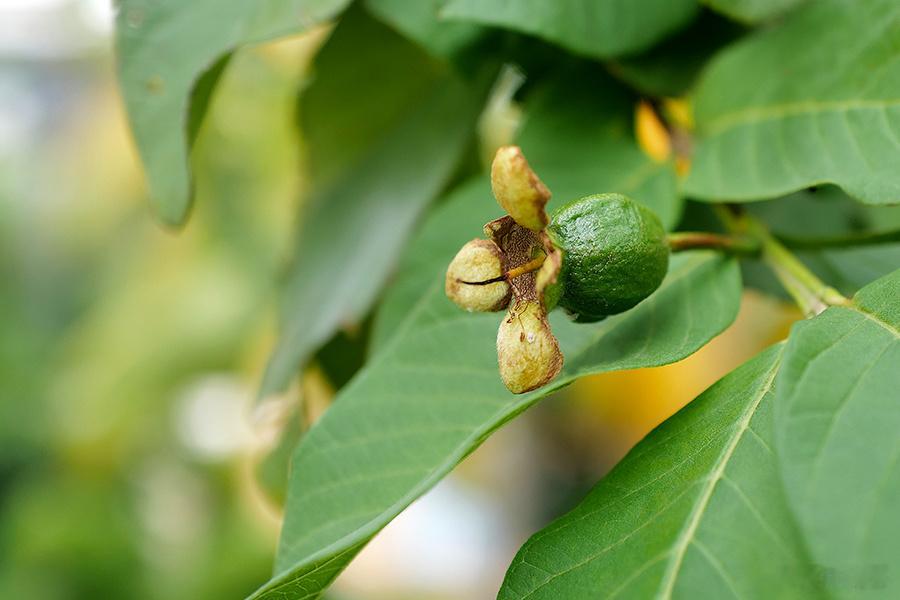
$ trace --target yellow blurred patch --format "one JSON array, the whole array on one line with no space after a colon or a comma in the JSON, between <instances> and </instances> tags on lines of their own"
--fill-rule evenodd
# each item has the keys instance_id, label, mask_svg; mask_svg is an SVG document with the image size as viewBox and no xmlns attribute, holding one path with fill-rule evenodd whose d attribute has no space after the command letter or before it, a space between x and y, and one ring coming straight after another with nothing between
<instances>
[{"instance_id":1,"label":"yellow blurred patch","mask_svg":"<svg viewBox=\"0 0 900 600\"><path fill-rule=\"evenodd\" d=\"M333 29L333 24L326 24L317 26L300 34L282 38L244 50L248 52L256 52L273 66L280 67L287 73L305 72L318 51L327 39Z\"/></svg>"},{"instance_id":2,"label":"yellow blurred patch","mask_svg":"<svg viewBox=\"0 0 900 600\"><path fill-rule=\"evenodd\" d=\"M638 103L635 113L635 133L637 141L642 150L654 161L663 162L669 159L672 153L672 146L670 136L668 131L652 106L646 101L642 100Z\"/></svg>"},{"instance_id":3,"label":"yellow blurred patch","mask_svg":"<svg viewBox=\"0 0 900 600\"><path fill-rule=\"evenodd\" d=\"M605 438L602 445L617 458L623 455L652 429L676 412L723 376L768 346L786 336L791 323L803 316L792 306L748 290L744 295L740 311L734 324L696 353L676 363L660 367L608 373L584 378L575 383L570 390L571 405L569 418L593 429Z\"/></svg>"},{"instance_id":4,"label":"yellow blurred patch","mask_svg":"<svg viewBox=\"0 0 900 600\"><path fill-rule=\"evenodd\" d=\"M691 103L685 98L664 98L662 102L662 110L665 117L670 123L677 127L691 132L694 128L694 122Z\"/></svg>"}]
</instances>

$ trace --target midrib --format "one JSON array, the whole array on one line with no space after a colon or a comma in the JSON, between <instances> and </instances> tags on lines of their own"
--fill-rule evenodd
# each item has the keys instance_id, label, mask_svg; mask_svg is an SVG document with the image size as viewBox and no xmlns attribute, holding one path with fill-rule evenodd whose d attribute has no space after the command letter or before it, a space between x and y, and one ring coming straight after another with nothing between
<instances>
[{"instance_id":1,"label":"midrib","mask_svg":"<svg viewBox=\"0 0 900 600\"><path fill-rule=\"evenodd\" d=\"M854 110L883 110L895 107L900 107L900 98L865 100L867 99L847 100L821 101L808 100L764 106L747 108L715 118L704 125L700 125L702 131L708 136L718 135L724 132L739 126L754 124L781 119L794 116L814 116L831 112L846 112Z\"/></svg>"},{"instance_id":2,"label":"midrib","mask_svg":"<svg viewBox=\"0 0 900 600\"><path fill-rule=\"evenodd\" d=\"M694 537L717 484L721 479L729 461L734 453L761 401L771 389L781 361L781 353L779 353L770 369L763 386L742 414L732 438L717 460L713 470L690 514L676 542L673 553L660 585L660 590L656 597L670 599L688 547Z\"/></svg>"}]
</instances>

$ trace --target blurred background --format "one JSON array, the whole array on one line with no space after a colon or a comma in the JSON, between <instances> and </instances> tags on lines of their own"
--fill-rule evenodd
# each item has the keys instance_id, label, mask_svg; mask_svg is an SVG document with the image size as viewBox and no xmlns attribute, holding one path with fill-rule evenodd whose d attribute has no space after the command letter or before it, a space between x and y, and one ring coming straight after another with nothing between
<instances>
[{"instance_id":1,"label":"blurred background","mask_svg":"<svg viewBox=\"0 0 900 600\"><path fill-rule=\"evenodd\" d=\"M278 443L281 429L291 430L297 398L304 396L312 418L329 403L336 383L333 369L313 367L300 384L266 412L252 411L253 398L276 333L277 290L304 197L303 140L296 140L295 99L326 30L237 52L193 153L198 195L193 216L183 231L169 232L155 221L144 198L144 184L115 84L111 43L112 9L107 0L0 0L0 598L47 599L106 598L242 598L269 577L277 537L284 460L292 439ZM672 366L586 378L505 427L444 481L382 532L339 579L329 597L352 599L492 599L515 551L533 531L570 507L643 435L723 374L784 334L797 313L777 300L748 291L737 323L698 354ZM327 349L327 362L352 372L359 359L356 346L336 340ZM502 142L516 111L499 115L493 136Z\"/></svg>"}]
</instances>

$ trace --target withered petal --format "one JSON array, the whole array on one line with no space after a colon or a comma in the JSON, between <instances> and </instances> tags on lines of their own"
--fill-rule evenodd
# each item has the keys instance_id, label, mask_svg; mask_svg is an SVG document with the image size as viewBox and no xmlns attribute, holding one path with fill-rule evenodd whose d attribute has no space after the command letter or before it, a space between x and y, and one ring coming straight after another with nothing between
<instances>
[{"instance_id":1,"label":"withered petal","mask_svg":"<svg viewBox=\"0 0 900 600\"><path fill-rule=\"evenodd\" d=\"M557 341L550 328L545 310L540 302L520 301L512 304L498 330L497 341L498 364L501 378L511 393L519 394L534 390L546 384L558 375L562 368L563 358Z\"/></svg>"},{"instance_id":2,"label":"withered petal","mask_svg":"<svg viewBox=\"0 0 900 600\"><path fill-rule=\"evenodd\" d=\"M492 163L491 172L492 189L495 197L503 209L521 226L536 232L544 229L549 222L545 207L552 194L530 167L519 146L504 146L499 148Z\"/></svg>"}]
</instances>

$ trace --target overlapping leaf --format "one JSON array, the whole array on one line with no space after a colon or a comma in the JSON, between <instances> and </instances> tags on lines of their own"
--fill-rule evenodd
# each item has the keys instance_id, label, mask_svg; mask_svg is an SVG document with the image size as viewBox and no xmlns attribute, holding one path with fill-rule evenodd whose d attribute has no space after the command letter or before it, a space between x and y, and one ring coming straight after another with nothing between
<instances>
[{"instance_id":1,"label":"overlapping leaf","mask_svg":"<svg viewBox=\"0 0 900 600\"><path fill-rule=\"evenodd\" d=\"M749 200L772 197L815 184L834 183L862 202L877 204L900 202L900 3L896 0L818 0L791 14L781 25L758 33L724 52L711 66L698 86L695 99L697 145L691 171L683 186L689 195L710 200Z\"/></svg>"},{"instance_id":2,"label":"overlapping leaf","mask_svg":"<svg viewBox=\"0 0 900 600\"><path fill-rule=\"evenodd\" d=\"M465 46L483 33L483 27L470 23L440 20L439 12L445 0L419 0L412 2L405 0L366 0L366 5L371 12L438 56L449 56Z\"/></svg>"},{"instance_id":3,"label":"overlapping leaf","mask_svg":"<svg viewBox=\"0 0 900 600\"><path fill-rule=\"evenodd\" d=\"M900 206L867 206L854 201L836 187L826 186L813 191L801 191L780 199L748 205L747 210L766 223L775 235L783 238L788 245L798 245L797 254L809 267L832 286L850 296L869 283L892 272L900 263L900 242L845 245L833 245L836 240L853 240L854 236L883 235L900 229ZM782 291L769 272L765 272L772 284L765 289ZM809 247L823 241L832 246L823 248ZM753 284L760 284L759 278L754 277Z\"/></svg>"},{"instance_id":4,"label":"overlapping leaf","mask_svg":"<svg viewBox=\"0 0 900 600\"><path fill-rule=\"evenodd\" d=\"M317 347L329 339L337 327L357 321L368 308L396 262L419 216L448 180L473 130L485 83L467 85L445 67L426 58L420 49L358 9L347 13L317 60L320 71L303 104L305 129L309 136L313 180L317 187L302 218L297 248L284 295L282 336L267 369L262 388L263 395L283 389L299 367ZM361 45L370 49L360 53Z\"/></svg>"},{"instance_id":5,"label":"overlapping leaf","mask_svg":"<svg viewBox=\"0 0 900 600\"><path fill-rule=\"evenodd\" d=\"M517 554L508 572L499 596L503 600L521 599L642 598L817 598L816 582L782 492L773 450L773 385L781 358L782 347L771 348L728 375L646 437L606 476L579 506L532 537Z\"/></svg>"},{"instance_id":6,"label":"overlapping leaf","mask_svg":"<svg viewBox=\"0 0 900 600\"><path fill-rule=\"evenodd\" d=\"M808 0L701 0L704 4L717 11L743 22L752 23L768 20L793 9Z\"/></svg>"},{"instance_id":7,"label":"overlapping leaf","mask_svg":"<svg viewBox=\"0 0 900 600\"><path fill-rule=\"evenodd\" d=\"M444 18L465 20L512 29L540 37L577 53L594 57L605 58L642 50L688 23L697 12L696 0L557 0L550 2L539 0L448 0L441 13Z\"/></svg>"},{"instance_id":8,"label":"overlapping leaf","mask_svg":"<svg viewBox=\"0 0 900 600\"><path fill-rule=\"evenodd\" d=\"M777 448L787 497L802 531L813 562L818 566L834 595L847 598L870 592L878 597L896 597L900 592L900 572L893 557L900 555L900 519L897 508L900 497L900 299L900 270L861 289L849 307L831 307L815 319L796 325L787 344L777 385Z\"/></svg>"},{"instance_id":9,"label":"overlapping leaf","mask_svg":"<svg viewBox=\"0 0 900 600\"><path fill-rule=\"evenodd\" d=\"M192 190L189 162L190 147L228 53L240 46L303 31L338 14L350 0L237 0L226 2L211 0L121 0L116 21L116 42L118 54L118 76L134 137L146 172L151 199L160 218L171 224L180 224L185 219L190 206Z\"/></svg>"},{"instance_id":10,"label":"overlapping leaf","mask_svg":"<svg viewBox=\"0 0 900 600\"><path fill-rule=\"evenodd\" d=\"M851 294L872 281L888 273L900 265L900 243L891 243L855 247L833 250L804 251L797 254L818 273L837 289L844 293Z\"/></svg>"},{"instance_id":11,"label":"overlapping leaf","mask_svg":"<svg viewBox=\"0 0 900 600\"><path fill-rule=\"evenodd\" d=\"M447 64L431 58L415 45L358 6L353 6L344 16L316 57L311 68L311 85L300 95L299 118L302 136L307 149L309 175L315 188L323 188L355 167L380 139L388 135L429 93L442 78L449 76Z\"/></svg>"},{"instance_id":12,"label":"overlapping leaf","mask_svg":"<svg viewBox=\"0 0 900 600\"><path fill-rule=\"evenodd\" d=\"M387 344L341 393L327 413L309 432L295 453L284 525L274 577L255 597L275 598L287 593L313 597L352 557L360 547L413 500L424 493L499 426L551 392L583 374L669 363L692 353L731 322L738 306L740 283L735 262L709 253L690 254L673 260L669 276L657 292L633 310L595 325L575 325L558 313L551 320L566 358L564 372L551 386L523 396L510 395L497 374L495 343L499 314L465 314L444 297L442 272L457 247L480 232L456 225L481 224L500 213L492 197L480 194L484 184L475 184L436 212L410 254L435 256L436 261L423 268L428 280L418 289L419 298ZM432 236L438 236L453 246L445 255Z\"/></svg>"},{"instance_id":13,"label":"overlapping leaf","mask_svg":"<svg viewBox=\"0 0 900 600\"><path fill-rule=\"evenodd\" d=\"M684 95L692 88L702 69L720 48L731 42L743 32L743 27L713 13L703 12L691 25L674 36L635 57L631 55L608 62L610 71L644 94L657 97L674 97Z\"/></svg>"}]
</instances>

